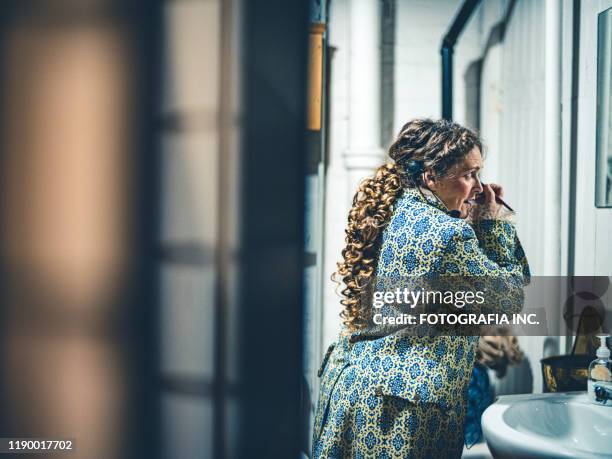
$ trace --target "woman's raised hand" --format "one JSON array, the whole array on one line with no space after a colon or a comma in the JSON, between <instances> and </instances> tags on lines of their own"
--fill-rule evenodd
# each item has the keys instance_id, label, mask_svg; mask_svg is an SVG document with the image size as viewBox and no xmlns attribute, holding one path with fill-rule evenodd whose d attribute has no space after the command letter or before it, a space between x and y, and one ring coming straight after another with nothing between
<instances>
[{"instance_id":1,"label":"woman's raised hand","mask_svg":"<svg viewBox=\"0 0 612 459\"><path fill-rule=\"evenodd\" d=\"M479 205L475 213L479 218L497 218L499 215L502 208L502 205L496 202L496 197L503 198L503 189L501 185L491 183L489 184L482 184L483 192L477 201Z\"/></svg>"}]
</instances>

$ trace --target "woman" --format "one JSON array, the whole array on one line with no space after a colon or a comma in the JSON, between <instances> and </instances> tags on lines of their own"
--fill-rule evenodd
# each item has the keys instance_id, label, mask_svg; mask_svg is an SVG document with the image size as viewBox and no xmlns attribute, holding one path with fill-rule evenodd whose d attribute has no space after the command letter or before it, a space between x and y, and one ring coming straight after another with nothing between
<instances>
[{"instance_id":1,"label":"woman","mask_svg":"<svg viewBox=\"0 0 612 459\"><path fill-rule=\"evenodd\" d=\"M528 265L512 224L499 218L501 209L495 198L503 193L501 186L480 184L479 174L483 164L481 142L475 133L454 123L422 119L407 123L389 150L392 163L381 166L373 177L362 182L356 194L349 214L345 248L335 276L344 283L342 316L344 324L340 339L328 349L319 373L322 379L313 433L313 454L314 458L461 457L466 396L478 340L478 336L410 336L394 333L381 336L366 329L373 309L366 293L373 278L429 276L480 276L509 278L519 290L529 279ZM474 200L482 195L485 201L480 205Z\"/></svg>"}]
</instances>

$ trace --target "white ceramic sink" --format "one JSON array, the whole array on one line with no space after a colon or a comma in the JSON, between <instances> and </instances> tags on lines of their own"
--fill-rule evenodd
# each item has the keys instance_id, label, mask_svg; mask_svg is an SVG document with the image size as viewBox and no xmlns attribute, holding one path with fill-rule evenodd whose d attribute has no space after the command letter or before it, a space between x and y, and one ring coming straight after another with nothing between
<instances>
[{"instance_id":1,"label":"white ceramic sink","mask_svg":"<svg viewBox=\"0 0 612 459\"><path fill-rule=\"evenodd\" d=\"M494 458L612 458L612 406L600 406L592 404L588 401L586 392L535 394L502 396L483 413L482 426L485 438Z\"/></svg>"}]
</instances>

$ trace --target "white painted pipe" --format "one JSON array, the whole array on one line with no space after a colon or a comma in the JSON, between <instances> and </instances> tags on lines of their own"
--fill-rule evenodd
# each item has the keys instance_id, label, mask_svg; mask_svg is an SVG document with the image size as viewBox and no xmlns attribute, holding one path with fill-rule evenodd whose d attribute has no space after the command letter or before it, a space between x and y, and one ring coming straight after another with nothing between
<instances>
[{"instance_id":1,"label":"white painted pipe","mask_svg":"<svg viewBox=\"0 0 612 459\"><path fill-rule=\"evenodd\" d=\"M376 0L351 0L350 5L350 14L349 33L350 37L349 112L349 141L348 148L345 152L345 163L349 173L349 195L352 197L360 181L372 173L374 169L383 162L384 154L381 144L381 120L380 97L381 67L380 62L381 42L381 2Z\"/></svg>"},{"instance_id":2,"label":"white painted pipe","mask_svg":"<svg viewBox=\"0 0 612 459\"><path fill-rule=\"evenodd\" d=\"M560 275L560 267L561 209L561 111L561 8L559 0L546 0L545 9L545 79L544 86L545 90L544 139L544 166L541 172L544 185L544 189L541 198L543 206L543 230L544 234L550 235L550 243L544 248L543 271L539 275Z\"/></svg>"}]
</instances>

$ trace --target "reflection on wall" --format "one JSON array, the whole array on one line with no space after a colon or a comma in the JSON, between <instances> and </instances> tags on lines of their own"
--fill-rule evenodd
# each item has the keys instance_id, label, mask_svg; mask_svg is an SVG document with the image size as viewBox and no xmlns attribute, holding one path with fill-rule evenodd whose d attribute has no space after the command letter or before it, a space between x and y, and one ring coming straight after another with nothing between
<instances>
[{"instance_id":1,"label":"reflection on wall","mask_svg":"<svg viewBox=\"0 0 612 459\"><path fill-rule=\"evenodd\" d=\"M598 15L598 51L597 66L598 70L597 83L597 111L596 184L596 206L601 207L612 207L612 85L612 7Z\"/></svg>"}]
</instances>

